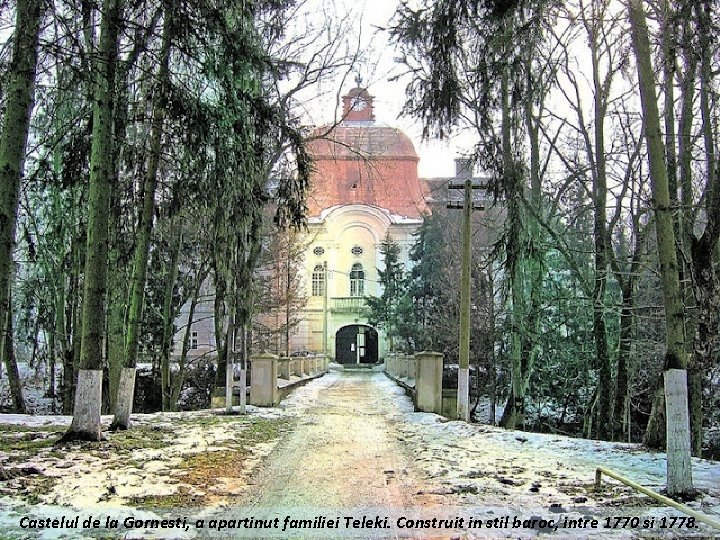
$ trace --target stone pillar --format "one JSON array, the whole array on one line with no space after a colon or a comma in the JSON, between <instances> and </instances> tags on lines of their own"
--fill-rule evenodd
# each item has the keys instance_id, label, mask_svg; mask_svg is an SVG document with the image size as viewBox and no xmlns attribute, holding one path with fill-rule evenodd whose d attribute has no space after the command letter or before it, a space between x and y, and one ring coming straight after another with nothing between
<instances>
[{"instance_id":1,"label":"stone pillar","mask_svg":"<svg viewBox=\"0 0 720 540\"><path fill-rule=\"evenodd\" d=\"M407 379L412 380L416 380L416 362L412 355L407 355Z\"/></svg>"},{"instance_id":2,"label":"stone pillar","mask_svg":"<svg viewBox=\"0 0 720 540\"><path fill-rule=\"evenodd\" d=\"M398 373L398 377L403 379L407 378L407 362L408 364L407 358L405 354L398 354L397 357L399 365Z\"/></svg>"},{"instance_id":3,"label":"stone pillar","mask_svg":"<svg viewBox=\"0 0 720 540\"><path fill-rule=\"evenodd\" d=\"M262 352L251 356L251 377L250 404L257 406L276 406L279 402L279 395L277 383L278 371L278 356L266 352Z\"/></svg>"},{"instance_id":4,"label":"stone pillar","mask_svg":"<svg viewBox=\"0 0 720 540\"><path fill-rule=\"evenodd\" d=\"M279 377L288 380L290 379L291 370L290 369L291 359L286 357L282 357L278 359L278 369Z\"/></svg>"},{"instance_id":5,"label":"stone pillar","mask_svg":"<svg viewBox=\"0 0 720 540\"><path fill-rule=\"evenodd\" d=\"M416 407L418 411L441 414L442 406L442 386L443 364L443 354L435 352L424 351L415 354L415 365L416 375L415 379L416 399Z\"/></svg>"},{"instance_id":6,"label":"stone pillar","mask_svg":"<svg viewBox=\"0 0 720 540\"><path fill-rule=\"evenodd\" d=\"M395 355L391 353L387 353L386 358L386 370L391 376L395 377L396 375Z\"/></svg>"},{"instance_id":7,"label":"stone pillar","mask_svg":"<svg viewBox=\"0 0 720 540\"><path fill-rule=\"evenodd\" d=\"M294 357L293 362L293 371L292 373L297 377L302 377L302 358L296 357Z\"/></svg>"}]
</instances>

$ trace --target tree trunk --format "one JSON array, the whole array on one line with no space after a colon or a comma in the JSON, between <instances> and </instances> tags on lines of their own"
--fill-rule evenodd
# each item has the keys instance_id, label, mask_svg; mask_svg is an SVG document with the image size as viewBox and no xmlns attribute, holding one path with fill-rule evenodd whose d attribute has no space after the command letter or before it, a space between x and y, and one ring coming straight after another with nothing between
<instances>
[{"instance_id":1,"label":"tree trunk","mask_svg":"<svg viewBox=\"0 0 720 540\"><path fill-rule=\"evenodd\" d=\"M137 355L139 340L139 332L143 309L145 288L147 279L147 266L155 205L155 196L160 158L164 119L167 106L166 99L171 33L171 10L165 7L159 71L157 77L158 81L153 100L153 118L151 128L149 146L149 157L144 181L142 198L143 204L136 239L131 283L125 344L125 357L123 373L119 387L115 414L111 429L129 429L133 404Z\"/></svg>"},{"instance_id":2,"label":"tree trunk","mask_svg":"<svg viewBox=\"0 0 720 540\"><path fill-rule=\"evenodd\" d=\"M634 323L634 302L633 298L634 290L634 281L632 276L628 276L628 281L623 288L622 295L622 305L620 317L620 334L618 351L617 370L615 381L615 387L611 431L610 436L611 440L622 440L624 423L627 416L627 409L629 405L628 394L628 366L631 352ZM626 427L631 430L631 425Z\"/></svg>"},{"instance_id":3,"label":"tree trunk","mask_svg":"<svg viewBox=\"0 0 720 540\"><path fill-rule=\"evenodd\" d=\"M11 312L10 297L13 267L13 256L19 196L24 164L31 113L34 101L34 92L39 34L44 3L40 0L17 0L15 36L10 67L4 80L7 84L6 105L3 116L3 123L0 135L0 322L4 325Z\"/></svg>"},{"instance_id":4,"label":"tree trunk","mask_svg":"<svg viewBox=\"0 0 720 540\"><path fill-rule=\"evenodd\" d=\"M605 147L605 119L607 103L605 83L601 78L598 45L597 27L593 25L589 29L589 36L593 82L594 145L589 143L588 153L592 165L593 195L594 271L593 304L593 337L595 352L595 368L597 375L597 401L595 405L594 438L608 439L612 429L612 377L611 360L608 348L606 317L606 294L608 277L607 182ZM599 18L594 5L593 6L593 19Z\"/></svg>"},{"instance_id":5,"label":"tree trunk","mask_svg":"<svg viewBox=\"0 0 720 540\"><path fill-rule=\"evenodd\" d=\"M656 230L666 321L665 388L667 423L668 456L667 489L671 496L691 495L693 491L689 420L687 406L687 360L685 334L685 317L679 278L673 219L673 210L670 206L670 199L664 147L661 130L648 32L644 9L641 0L628 0L632 41L636 59L641 100L644 131L648 150L652 196L655 207ZM670 441L676 442L671 449Z\"/></svg>"},{"instance_id":6,"label":"tree trunk","mask_svg":"<svg viewBox=\"0 0 720 540\"><path fill-rule=\"evenodd\" d=\"M79 361L81 339L80 332L81 325L79 313L80 293L80 269L81 265L80 248L80 241L78 237L73 237L70 250L71 264L70 277L67 296L68 301L62 302L66 305L64 336L65 346L63 350L63 376L62 381L63 393L63 414L72 414Z\"/></svg>"},{"instance_id":7,"label":"tree trunk","mask_svg":"<svg viewBox=\"0 0 720 540\"><path fill-rule=\"evenodd\" d=\"M88 225L82 312L82 339L80 351L80 369L72 423L64 438L68 440L79 439L97 441L101 439L101 427L103 347L105 331L108 251L108 222L111 181L114 176L112 168L112 153L116 150L112 139L113 99L121 7L120 0L106 0L103 4L99 50L99 60L95 67L95 78L88 206Z\"/></svg>"},{"instance_id":8,"label":"tree trunk","mask_svg":"<svg viewBox=\"0 0 720 540\"><path fill-rule=\"evenodd\" d=\"M163 340L161 362L161 386L163 405L163 411L175 411L177 399L173 399L172 394L171 374L170 365L174 325L173 294L178 275L180 254L182 243L182 225L174 220L170 223L174 233L172 242L170 267L166 277L163 305ZM186 329L186 333L189 339L192 323L192 313L195 307L191 305L191 312ZM196 303L199 289L193 289L193 297ZM184 364L184 358L180 359Z\"/></svg>"},{"instance_id":9,"label":"tree trunk","mask_svg":"<svg viewBox=\"0 0 720 540\"><path fill-rule=\"evenodd\" d=\"M702 385L705 374L713 362L713 352L717 350L720 300L720 293L712 257L717 247L720 230L720 172L717 168L715 143L717 139L712 108L713 104L713 70L712 59L715 49L712 43L713 35L711 15L713 6L706 0L694 5L698 22L697 26L700 37L700 105L705 163L706 182L704 193L706 220L705 230L699 239L691 238L691 254L698 306L698 312L690 376L690 402L691 408L692 446L694 454L700 456L702 449L702 425L703 421L702 400Z\"/></svg>"},{"instance_id":10,"label":"tree trunk","mask_svg":"<svg viewBox=\"0 0 720 540\"><path fill-rule=\"evenodd\" d=\"M6 369L11 397L12 399L14 411L19 414L27 414L26 406L22 392L22 383L14 350L12 313L8 311L5 323L3 326L3 340L1 350L3 363Z\"/></svg>"},{"instance_id":11,"label":"tree trunk","mask_svg":"<svg viewBox=\"0 0 720 540\"><path fill-rule=\"evenodd\" d=\"M501 120L503 168L503 179L508 207L507 260L509 279L509 286L512 304L511 311L510 359L511 365L511 392L500 424L507 429L520 429L524 426L525 388L522 367L525 303L522 269L522 234L523 222L521 206L522 194L522 184L518 176L520 172L513 158L512 147L509 75L509 68L504 67L501 78L501 89L502 111Z\"/></svg>"}]
</instances>

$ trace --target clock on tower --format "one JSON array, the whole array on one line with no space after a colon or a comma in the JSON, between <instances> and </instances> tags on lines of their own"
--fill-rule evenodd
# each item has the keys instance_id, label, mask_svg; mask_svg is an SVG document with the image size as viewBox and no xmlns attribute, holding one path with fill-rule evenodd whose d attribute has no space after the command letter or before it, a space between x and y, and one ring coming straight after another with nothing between
<instances>
[{"instance_id":1,"label":"clock on tower","mask_svg":"<svg viewBox=\"0 0 720 540\"><path fill-rule=\"evenodd\" d=\"M359 97L355 99L353 103L352 110L357 111L363 111L367 106L367 101L361 97Z\"/></svg>"},{"instance_id":2,"label":"clock on tower","mask_svg":"<svg viewBox=\"0 0 720 540\"><path fill-rule=\"evenodd\" d=\"M349 91L347 95L343 96L343 115L344 121L374 121L373 106L373 97L363 88L358 87Z\"/></svg>"}]
</instances>

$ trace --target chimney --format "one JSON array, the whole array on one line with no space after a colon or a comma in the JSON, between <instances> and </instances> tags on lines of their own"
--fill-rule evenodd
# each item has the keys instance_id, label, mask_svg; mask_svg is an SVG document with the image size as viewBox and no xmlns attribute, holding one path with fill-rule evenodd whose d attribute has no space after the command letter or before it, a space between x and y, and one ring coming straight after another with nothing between
<instances>
[{"instance_id":1,"label":"chimney","mask_svg":"<svg viewBox=\"0 0 720 540\"><path fill-rule=\"evenodd\" d=\"M473 168L473 164L470 158L462 157L464 158L455 158L455 176L459 179L463 179L472 178Z\"/></svg>"}]
</instances>

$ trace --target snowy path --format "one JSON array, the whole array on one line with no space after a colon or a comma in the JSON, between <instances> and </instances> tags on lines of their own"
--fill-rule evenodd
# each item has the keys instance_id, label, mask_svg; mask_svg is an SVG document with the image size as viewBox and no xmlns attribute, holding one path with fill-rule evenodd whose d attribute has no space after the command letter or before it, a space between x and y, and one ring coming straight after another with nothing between
<instances>
[{"instance_id":1,"label":"snowy path","mask_svg":"<svg viewBox=\"0 0 720 540\"><path fill-rule=\"evenodd\" d=\"M659 528L663 517L679 516L611 480L602 494L593 492L594 468L602 464L652 489L661 490L665 476L665 455L646 451L638 445L584 440L555 435L527 433L444 419L438 415L414 412L411 402L400 387L379 372L334 371L295 390L277 409L250 408L247 416L224 417L214 411L133 415L137 430L111 435L107 442L58 449L45 444L33 457L18 457L18 452L0 452L0 463L36 467L41 474L0 484L0 539L97 537L91 531L70 533L45 529L30 533L18 523L24 514L59 516L76 513L118 517L187 517L189 525L186 531L147 529L100 531L102 538L183 539L217 538L376 539L411 538L456 540L496 538L617 539L720 538L719 533L706 528ZM694 480L705 495L691 506L720 520L720 462L693 460ZM2 424L44 429L32 436L58 437L71 418L0 414ZM240 527L238 519L278 517L278 524L261 530ZM613 515L637 519L637 525L609 529L603 527ZM13 495L31 489L36 502L29 505ZM204 529L197 526L195 519L206 519ZM432 527L432 518L447 520Z\"/></svg>"},{"instance_id":2,"label":"snowy path","mask_svg":"<svg viewBox=\"0 0 720 540\"><path fill-rule=\"evenodd\" d=\"M492 530L485 527L490 519L518 516L522 521L536 517L556 520L590 518L600 521L597 529L562 529L551 532L553 538L720 538L708 528L675 530L657 528L662 517L681 515L658 505L617 483L608 485L604 494L595 494L592 488L596 465L608 466L654 489L661 490L665 473L664 454L644 452L638 445L581 440L560 436L509 431L484 425L448 421L434 414L414 413L410 400L396 385L379 372L334 372L298 390L281 405L287 413L297 415L299 425L283 439L257 474L252 506L299 510L297 514L306 518L319 514L389 516L392 531L366 531L357 538L533 538L549 533L537 526L512 528L499 523ZM717 518L720 512L720 463L694 460L695 484L707 494L695 507ZM400 529L395 526L400 515L416 519L465 517L464 526L455 530ZM604 519L617 515L641 518L639 528L603 529ZM466 528L469 516L483 521L483 527ZM643 522L656 518L651 527L642 529Z\"/></svg>"},{"instance_id":3,"label":"snowy path","mask_svg":"<svg viewBox=\"0 0 720 540\"><path fill-rule=\"evenodd\" d=\"M303 408L297 427L278 446L270 462L255 477L263 480L262 487L252 504L260 506L289 507L319 507L330 506L338 508L410 507L429 502L416 494L424 480L410 461L407 449L396 438L397 428L391 417L397 407L411 410L410 403L404 403L376 382L378 375L367 371L355 371L328 376L321 387L311 391L313 400L299 394L295 405Z\"/></svg>"}]
</instances>

